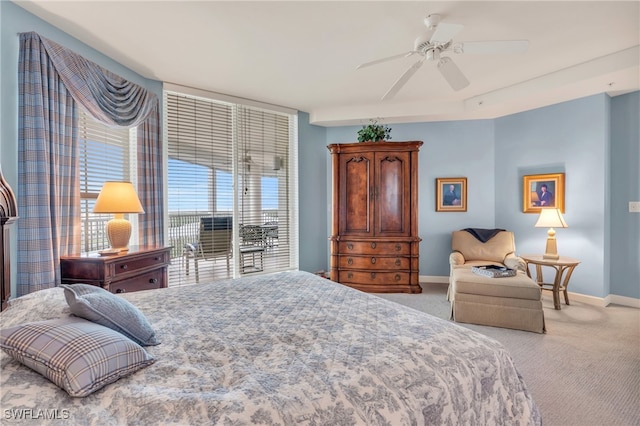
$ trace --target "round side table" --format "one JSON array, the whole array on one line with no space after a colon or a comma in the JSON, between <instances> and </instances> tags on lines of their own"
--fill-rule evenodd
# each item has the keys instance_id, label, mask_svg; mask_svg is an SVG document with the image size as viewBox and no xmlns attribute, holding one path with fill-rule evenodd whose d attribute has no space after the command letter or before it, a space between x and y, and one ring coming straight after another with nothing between
<instances>
[{"instance_id":1,"label":"round side table","mask_svg":"<svg viewBox=\"0 0 640 426\"><path fill-rule=\"evenodd\" d=\"M551 290L553 293L554 306L556 310L561 310L560 299L560 292L562 291L564 296L565 304L570 305L567 292L568 284L573 271L580 261L569 257L560 256L559 259L546 259L541 255L519 255L525 262L527 275L531 278L531 273L529 269L529 264L535 265L536 271L536 282L542 289ZM553 283L545 283L543 279L542 266L547 266L555 269L555 275Z\"/></svg>"}]
</instances>

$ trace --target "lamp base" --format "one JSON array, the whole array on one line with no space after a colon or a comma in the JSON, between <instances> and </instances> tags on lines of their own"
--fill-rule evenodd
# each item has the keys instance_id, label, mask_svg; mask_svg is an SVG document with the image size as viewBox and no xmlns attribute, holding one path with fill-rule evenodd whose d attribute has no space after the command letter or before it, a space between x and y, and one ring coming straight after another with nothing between
<instances>
[{"instance_id":1,"label":"lamp base","mask_svg":"<svg viewBox=\"0 0 640 426\"><path fill-rule=\"evenodd\" d=\"M552 260L558 260L559 256L557 252L557 242L555 236L555 232L552 227L548 232L548 237L546 243L545 255L543 255L543 259Z\"/></svg>"},{"instance_id":2,"label":"lamp base","mask_svg":"<svg viewBox=\"0 0 640 426\"><path fill-rule=\"evenodd\" d=\"M128 245L131 234L131 223L125 219L123 214L115 214L115 217L108 222L106 226L107 237L112 250L117 250L120 252L125 252L129 250Z\"/></svg>"}]
</instances>

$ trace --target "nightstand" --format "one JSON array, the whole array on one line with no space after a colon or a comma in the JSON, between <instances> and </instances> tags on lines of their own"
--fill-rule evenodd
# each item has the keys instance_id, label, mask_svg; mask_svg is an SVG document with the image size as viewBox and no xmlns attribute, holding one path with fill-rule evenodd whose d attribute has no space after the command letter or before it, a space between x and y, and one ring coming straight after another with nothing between
<instances>
[{"instance_id":1,"label":"nightstand","mask_svg":"<svg viewBox=\"0 0 640 426\"><path fill-rule=\"evenodd\" d=\"M84 283L99 286L113 293L120 293L167 287L168 283L167 270L170 263L170 247L144 247L132 246L128 252L109 256L102 256L97 253L92 253L80 255L62 256L60 260L62 284Z\"/></svg>"}]
</instances>

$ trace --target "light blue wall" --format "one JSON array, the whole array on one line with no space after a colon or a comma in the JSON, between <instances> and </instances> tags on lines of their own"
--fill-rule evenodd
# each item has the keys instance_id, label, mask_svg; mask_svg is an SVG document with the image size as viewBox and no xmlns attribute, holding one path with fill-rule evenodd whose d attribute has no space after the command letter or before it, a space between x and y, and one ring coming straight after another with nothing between
<instances>
[{"instance_id":1,"label":"light blue wall","mask_svg":"<svg viewBox=\"0 0 640 426\"><path fill-rule=\"evenodd\" d=\"M419 234L422 239L420 246L420 275L443 276L449 274L448 258L451 246L450 237L452 231L468 227L493 228L495 224L494 185L494 126L492 120L476 120L427 123L390 124L392 141L420 140L424 142L419 155ZM443 177L468 177L468 212L435 212L435 179ZM327 143L341 143L357 141L357 132L362 126L327 128Z\"/></svg>"},{"instance_id":2,"label":"light blue wall","mask_svg":"<svg viewBox=\"0 0 640 426\"><path fill-rule=\"evenodd\" d=\"M611 278L610 289L612 294L635 298L640 298L640 213L629 213L628 208L628 201L640 201L640 91L616 97L611 100L611 250Z\"/></svg>"},{"instance_id":3,"label":"light blue wall","mask_svg":"<svg viewBox=\"0 0 640 426\"><path fill-rule=\"evenodd\" d=\"M298 116L298 150L299 186L299 247L299 269L313 273L320 270L327 270L328 247L328 235L327 230L330 214L330 202L327 198L327 169L326 128L309 124L309 114L301 112Z\"/></svg>"},{"instance_id":4,"label":"light blue wall","mask_svg":"<svg viewBox=\"0 0 640 426\"><path fill-rule=\"evenodd\" d=\"M539 215L522 213L522 175L565 172L565 219L569 228L557 230L558 254L579 259L582 263L576 269L570 281L570 291L600 297L608 295L609 278L608 271L608 196L609 116L607 95L597 95L496 119L496 157L501 159L496 164L496 220L502 226L515 232L517 249L520 254L544 252L547 229L533 227Z\"/></svg>"}]
</instances>

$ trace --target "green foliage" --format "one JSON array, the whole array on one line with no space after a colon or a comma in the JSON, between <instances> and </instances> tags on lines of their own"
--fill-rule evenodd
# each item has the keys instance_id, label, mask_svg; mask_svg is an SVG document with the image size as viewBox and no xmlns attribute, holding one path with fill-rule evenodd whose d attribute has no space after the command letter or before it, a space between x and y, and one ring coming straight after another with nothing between
<instances>
[{"instance_id":1,"label":"green foliage","mask_svg":"<svg viewBox=\"0 0 640 426\"><path fill-rule=\"evenodd\" d=\"M371 124L365 126L357 132L358 136L358 142L364 142L371 141L376 142L386 140L390 140L391 138L390 134L391 128L387 126L378 124L377 120L371 120Z\"/></svg>"}]
</instances>

